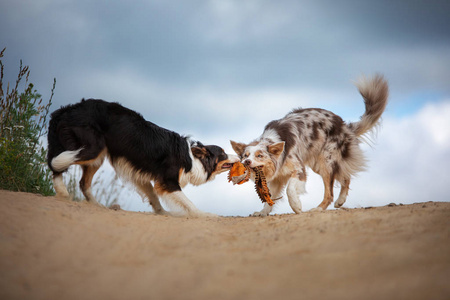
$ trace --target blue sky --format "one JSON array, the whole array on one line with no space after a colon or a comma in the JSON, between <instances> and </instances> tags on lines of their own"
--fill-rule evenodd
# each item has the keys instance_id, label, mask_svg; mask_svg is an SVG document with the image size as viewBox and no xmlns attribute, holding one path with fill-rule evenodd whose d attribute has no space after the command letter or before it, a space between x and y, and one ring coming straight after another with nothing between
<instances>
[{"instance_id":1,"label":"blue sky","mask_svg":"<svg viewBox=\"0 0 450 300\"><path fill-rule=\"evenodd\" d=\"M44 97L48 97L54 76L57 80L53 109L86 98L99 98L120 103L139 112L148 120L208 144L216 143L230 152L229 139L248 142L259 136L266 122L282 117L294 107L318 107L331 110L349 121L356 121L364 111L363 102L352 83L362 74L383 73L390 83L391 97L374 147L363 146L370 162L368 171L360 174L353 182L347 203L348 207L383 205L392 202L448 201L450 189L446 170L450 163L450 36L450 1L368 1L346 0L284 1L166 1L3 0L0 4L0 48L7 47L4 62L7 81L14 82L20 59L31 68L30 80ZM205 210L226 215L244 215L259 209L261 205L251 185L234 187L227 183L225 173L207 185L187 189L186 193L196 205ZM324 191L320 181L311 170L307 187L308 193L302 199L305 210L320 203ZM135 193L121 204L133 210L146 208ZM283 202L275 212L290 212L288 205Z\"/></svg>"}]
</instances>

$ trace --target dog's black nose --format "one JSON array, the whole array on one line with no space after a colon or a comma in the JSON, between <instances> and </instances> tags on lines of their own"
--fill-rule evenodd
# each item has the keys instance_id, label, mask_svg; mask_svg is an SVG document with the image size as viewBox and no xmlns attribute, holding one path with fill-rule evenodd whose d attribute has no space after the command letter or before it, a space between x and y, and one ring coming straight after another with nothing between
<instances>
[{"instance_id":1,"label":"dog's black nose","mask_svg":"<svg viewBox=\"0 0 450 300\"><path fill-rule=\"evenodd\" d=\"M251 160L250 159L246 159L244 162L245 165L250 165L251 164Z\"/></svg>"}]
</instances>

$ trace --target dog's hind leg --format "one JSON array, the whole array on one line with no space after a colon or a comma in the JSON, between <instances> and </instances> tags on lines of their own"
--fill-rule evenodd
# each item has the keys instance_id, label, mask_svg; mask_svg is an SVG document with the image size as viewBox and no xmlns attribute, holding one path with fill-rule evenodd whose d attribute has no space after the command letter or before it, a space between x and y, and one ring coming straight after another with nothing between
<instances>
[{"instance_id":1,"label":"dog's hind leg","mask_svg":"<svg viewBox=\"0 0 450 300\"><path fill-rule=\"evenodd\" d=\"M156 194L152 185L150 182L145 183L135 182L135 184L138 188L141 193L147 198L153 209L155 214L165 215L169 214L168 213L162 206L159 200L159 198L157 194Z\"/></svg>"},{"instance_id":2,"label":"dog's hind leg","mask_svg":"<svg viewBox=\"0 0 450 300\"><path fill-rule=\"evenodd\" d=\"M85 197L87 201L91 203L100 205L97 201L92 193L91 184L92 186L92 180L95 174L102 164L91 164L89 165L81 165L83 172L82 178L81 179L79 183L80 184L80 188Z\"/></svg>"},{"instance_id":3,"label":"dog's hind leg","mask_svg":"<svg viewBox=\"0 0 450 300\"><path fill-rule=\"evenodd\" d=\"M101 150L95 145L86 145L90 147L83 148L80 154L80 159L76 163L82 167L83 173L82 177L80 181L80 188L84 195L87 201L91 203L100 205L92 193L91 187L93 178L95 174L101 166L103 162L107 152L106 148Z\"/></svg>"},{"instance_id":4,"label":"dog's hind leg","mask_svg":"<svg viewBox=\"0 0 450 300\"><path fill-rule=\"evenodd\" d=\"M56 194L57 197L66 198L70 198L69 193L63 181L63 173L55 172L53 172L53 176L52 181L53 179L53 184Z\"/></svg>"},{"instance_id":5,"label":"dog's hind leg","mask_svg":"<svg viewBox=\"0 0 450 300\"><path fill-rule=\"evenodd\" d=\"M321 174L322 176L323 181L325 189L324 197L323 201L319 204L319 206L311 210L312 211L319 211L326 210L329 205L333 202L333 195L334 179L335 181L334 175L332 175L328 173L324 174Z\"/></svg>"},{"instance_id":6,"label":"dog's hind leg","mask_svg":"<svg viewBox=\"0 0 450 300\"><path fill-rule=\"evenodd\" d=\"M334 205L335 208L340 208L345 202L348 195L349 187L350 183L350 179L343 179L345 180L340 180L341 186L341 188L339 196L337 200Z\"/></svg>"}]
</instances>

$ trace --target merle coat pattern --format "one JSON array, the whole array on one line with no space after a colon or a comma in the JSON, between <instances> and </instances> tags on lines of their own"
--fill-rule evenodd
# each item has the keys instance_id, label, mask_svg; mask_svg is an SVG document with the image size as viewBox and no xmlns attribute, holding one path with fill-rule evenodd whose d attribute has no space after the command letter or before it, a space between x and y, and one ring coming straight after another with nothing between
<instances>
[{"instance_id":1,"label":"merle coat pattern","mask_svg":"<svg viewBox=\"0 0 450 300\"><path fill-rule=\"evenodd\" d=\"M388 83L381 75L377 75L372 78L363 78L356 84L365 102L365 112L358 123L345 123L342 118L327 110L316 108L296 109L287 114L284 118L272 121L265 126L262 136L248 144L231 141L232 147L244 163L253 167L262 165L273 199L281 198L285 186L290 206L297 213L301 213L301 203L298 196L305 192L305 185L307 177L306 167L310 167L315 172L322 176L325 188L324 199L315 210L325 210L333 200L333 187L336 180L341 184L341 190L334 207L341 207L346 200L351 179L355 174L365 169L366 165L366 160L359 145L364 139L364 135L372 130L378 123L387 104L388 94ZM263 210L253 215L259 216L267 216L272 210L272 206L265 204Z\"/></svg>"}]
</instances>

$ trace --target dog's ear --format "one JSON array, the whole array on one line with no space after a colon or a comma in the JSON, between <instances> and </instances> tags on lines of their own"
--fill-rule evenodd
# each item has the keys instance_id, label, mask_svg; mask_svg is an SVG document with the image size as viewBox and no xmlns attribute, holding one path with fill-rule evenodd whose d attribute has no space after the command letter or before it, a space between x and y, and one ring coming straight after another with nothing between
<instances>
[{"instance_id":1,"label":"dog's ear","mask_svg":"<svg viewBox=\"0 0 450 300\"><path fill-rule=\"evenodd\" d=\"M281 142L273 144L272 144L268 146L268 152L273 155L275 156L279 156L283 151L285 146L285 142Z\"/></svg>"},{"instance_id":2,"label":"dog's ear","mask_svg":"<svg viewBox=\"0 0 450 300\"><path fill-rule=\"evenodd\" d=\"M208 152L206 148L202 147L191 147L191 151L192 151L194 157L201 159L205 158L207 156Z\"/></svg>"},{"instance_id":3,"label":"dog's ear","mask_svg":"<svg viewBox=\"0 0 450 300\"><path fill-rule=\"evenodd\" d=\"M243 156L245 149L247 146L246 144L242 143L238 143L231 140L230 141L231 145L233 149L236 153L237 154L241 157Z\"/></svg>"}]
</instances>

